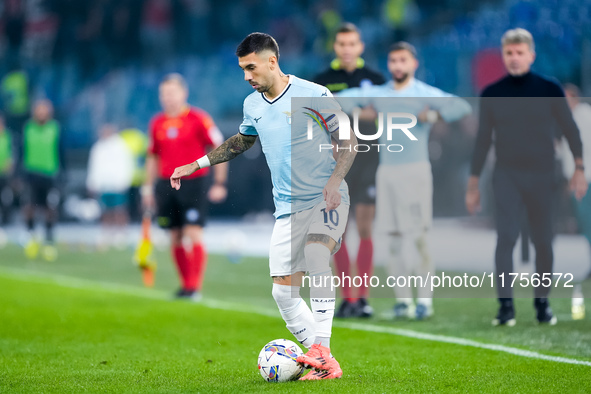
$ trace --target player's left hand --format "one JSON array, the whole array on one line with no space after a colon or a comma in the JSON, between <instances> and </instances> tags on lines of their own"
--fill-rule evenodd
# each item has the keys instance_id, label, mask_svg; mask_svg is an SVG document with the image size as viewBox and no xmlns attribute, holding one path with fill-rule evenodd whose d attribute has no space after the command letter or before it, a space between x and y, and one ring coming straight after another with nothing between
<instances>
[{"instance_id":1,"label":"player's left hand","mask_svg":"<svg viewBox=\"0 0 591 394\"><path fill-rule=\"evenodd\" d=\"M220 203L224 201L226 199L227 195L227 189L225 185L219 184L215 184L209 189L208 196L209 200L213 203Z\"/></svg>"},{"instance_id":2,"label":"player's left hand","mask_svg":"<svg viewBox=\"0 0 591 394\"><path fill-rule=\"evenodd\" d=\"M340 205L341 201L341 195L339 190L340 182L338 182L331 177L323 190L324 200L326 201L327 211L335 209Z\"/></svg>"},{"instance_id":3,"label":"player's left hand","mask_svg":"<svg viewBox=\"0 0 591 394\"><path fill-rule=\"evenodd\" d=\"M570 182L570 187L574 194L576 199L580 201L587 193L588 186L587 182L585 178L584 171L580 170L576 170L573 175Z\"/></svg>"}]
</instances>

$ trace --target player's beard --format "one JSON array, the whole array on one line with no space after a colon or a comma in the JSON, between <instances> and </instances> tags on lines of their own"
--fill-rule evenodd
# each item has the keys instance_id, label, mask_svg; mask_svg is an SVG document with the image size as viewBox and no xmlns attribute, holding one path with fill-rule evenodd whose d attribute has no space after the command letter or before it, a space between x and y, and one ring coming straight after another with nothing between
<instances>
[{"instance_id":1,"label":"player's beard","mask_svg":"<svg viewBox=\"0 0 591 394\"><path fill-rule=\"evenodd\" d=\"M269 85L264 85L260 84L259 87L258 91L261 93L268 93L268 92L270 89Z\"/></svg>"},{"instance_id":2,"label":"player's beard","mask_svg":"<svg viewBox=\"0 0 591 394\"><path fill-rule=\"evenodd\" d=\"M257 92L262 93L264 93L268 92L269 88L268 86L265 86L259 83L255 84L258 85L258 88L255 88Z\"/></svg>"},{"instance_id":3,"label":"player's beard","mask_svg":"<svg viewBox=\"0 0 591 394\"><path fill-rule=\"evenodd\" d=\"M396 76L393 76L396 83L402 83L408 80L409 76L409 73L404 73L402 76L397 78Z\"/></svg>"}]
</instances>

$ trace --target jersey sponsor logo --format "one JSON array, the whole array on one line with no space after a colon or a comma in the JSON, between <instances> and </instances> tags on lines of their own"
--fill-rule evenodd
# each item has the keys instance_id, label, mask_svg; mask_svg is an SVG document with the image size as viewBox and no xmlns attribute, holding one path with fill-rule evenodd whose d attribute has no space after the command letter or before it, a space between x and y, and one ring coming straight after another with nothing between
<instances>
[{"instance_id":1,"label":"jersey sponsor logo","mask_svg":"<svg viewBox=\"0 0 591 394\"><path fill-rule=\"evenodd\" d=\"M326 89L321 95L321 97L326 96L328 96L328 92Z\"/></svg>"},{"instance_id":2,"label":"jersey sponsor logo","mask_svg":"<svg viewBox=\"0 0 591 394\"><path fill-rule=\"evenodd\" d=\"M257 118L252 118L254 119L257 124L258 122L262 117L259 117Z\"/></svg>"}]
</instances>

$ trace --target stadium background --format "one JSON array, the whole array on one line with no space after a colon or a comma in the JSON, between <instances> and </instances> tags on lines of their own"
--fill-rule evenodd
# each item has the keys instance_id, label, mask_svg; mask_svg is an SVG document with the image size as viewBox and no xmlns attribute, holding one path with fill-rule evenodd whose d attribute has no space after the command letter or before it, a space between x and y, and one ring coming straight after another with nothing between
<instances>
[{"instance_id":1,"label":"stadium background","mask_svg":"<svg viewBox=\"0 0 591 394\"><path fill-rule=\"evenodd\" d=\"M417 45L421 65L416 77L432 85L465 97L477 96L483 86L504 74L499 53L499 38L506 29L519 26L530 30L535 37L537 57L533 70L581 86L584 95L591 89L589 72L591 66L591 0L543 1L502 0L478 1L450 0L295 1L121 0L7 0L0 2L0 75L6 76L18 69L25 72L29 82L28 96L30 100L46 97L53 101L65 135L68 169L66 195L83 195L88 150L96 138L96 130L106 122L114 122L122 128L135 127L145 132L150 117L159 110L157 87L162 76L169 72L182 72L190 86L190 102L210 112L226 137L234 134L241 119L242 101L252 89L243 80L234 53L237 43L251 31L265 31L276 37L281 49L281 63L284 71L309 79L327 66L333 55L331 42L334 32L343 21L354 22L361 29L366 46L364 57L368 64L386 74L386 47L396 40L404 39ZM434 210L436 216L464 216L463 194L473 136L461 131L475 128L461 125L435 127L430 146L435 182ZM212 207L212 216L233 216L272 211L269 175L258 144L256 148L231 163L229 199L223 204ZM10 94L4 94L4 107ZM561 229L573 227L563 223Z\"/></svg>"}]
</instances>

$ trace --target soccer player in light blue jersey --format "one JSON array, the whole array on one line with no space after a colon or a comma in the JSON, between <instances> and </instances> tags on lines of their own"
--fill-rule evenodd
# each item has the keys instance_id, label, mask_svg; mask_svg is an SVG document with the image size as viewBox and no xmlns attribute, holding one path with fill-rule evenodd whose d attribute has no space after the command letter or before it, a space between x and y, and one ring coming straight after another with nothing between
<instances>
[{"instance_id":1,"label":"soccer player in light blue jersey","mask_svg":"<svg viewBox=\"0 0 591 394\"><path fill-rule=\"evenodd\" d=\"M181 187L180 179L202 168L231 160L251 147L259 137L271 173L276 221L271 240L269 266L273 284L272 293L287 327L301 344L310 349L296 360L301 364L314 369L301 380L333 379L341 377L342 370L330 351L330 339L335 306L334 290L316 284L331 276L330 257L338 249L348 216L349 200L347 185L343 180L356 155L352 147L356 142L355 137L340 140L339 123L330 110L339 110L340 106L325 87L282 73L278 65L279 49L273 37L263 33L252 33L243 40L235 51L246 80L256 90L244 100L244 118L238 133L224 142L221 146L190 164L177 168L171 178L171 186L177 190ZM309 271L311 310L300 295L300 289L305 272ZM319 150L320 144L331 144L331 138L337 140L340 149L336 161L331 150ZM295 109L299 116L293 113L292 102L293 97L308 98L309 107ZM314 125L310 136L303 112L314 113L320 121Z\"/></svg>"},{"instance_id":2,"label":"soccer player in light blue jersey","mask_svg":"<svg viewBox=\"0 0 591 394\"><path fill-rule=\"evenodd\" d=\"M391 140L386 140L386 132L382 134L379 142L385 145L380 151L380 161L376 177L377 196L376 201L376 235L388 238L389 263L388 267L390 275L399 276L420 275L424 278L435 273L435 268L429 252L428 236L432 221L432 204L433 184L428 148L429 135L433 124L440 119L449 122L457 121L471 112L471 107L466 101L415 79L415 73L419 65L415 47L405 41L391 45L388 56L388 67L393 79L383 85L344 90L337 96L345 98L339 102L347 113L358 107L363 107L365 111L372 109L385 115L389 112L402 112L415 115L418 122L410 131L417 140L412 142L405 133L393 133ZM394 310L396 317L425 318L433 315L432 290L426 286L419 286L417 290L417 302L415 307L411 286L394 288L397 301ZM390 100L386 98L413 98L405 100ZM400 148L391 150L385 146Z\"/></svg>"}]
</instances>

